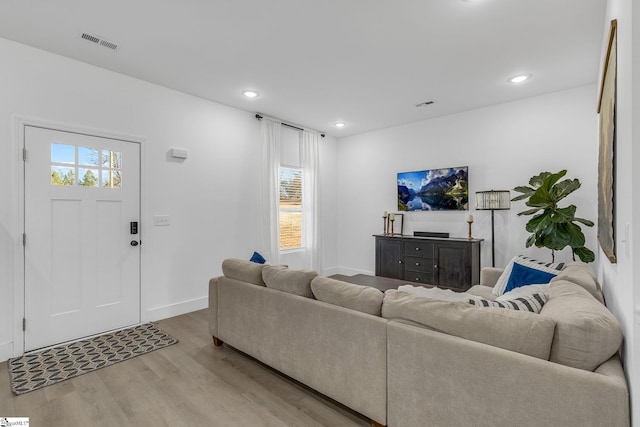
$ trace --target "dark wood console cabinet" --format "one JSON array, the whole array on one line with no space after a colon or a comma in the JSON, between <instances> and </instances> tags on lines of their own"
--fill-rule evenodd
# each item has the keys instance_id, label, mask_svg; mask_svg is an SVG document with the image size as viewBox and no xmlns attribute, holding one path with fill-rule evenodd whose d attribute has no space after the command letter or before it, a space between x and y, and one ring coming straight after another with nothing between
<instances>
[{"instance_id":1,"label":"dark wood console cabinet","mask_svg":"<svg viewBox=\"0 0 640 427\"><path fill-rule=\"evenodd\" d=\"M480 246L483 239L437 238L403 236L375 235L375 275L414 282L418 284L428 284L459 291L463 291L480 282Z\"/></svg>"}]
</instances>

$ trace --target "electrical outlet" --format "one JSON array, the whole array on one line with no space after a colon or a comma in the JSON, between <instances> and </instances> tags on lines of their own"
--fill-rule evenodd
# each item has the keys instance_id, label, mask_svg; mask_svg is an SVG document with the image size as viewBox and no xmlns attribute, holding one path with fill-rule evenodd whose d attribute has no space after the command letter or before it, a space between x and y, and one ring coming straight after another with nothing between
<instances>
[{"instance_id":1,"label":"electrical outlet","mask_svg":"<svg viewBox=\"0 0 640 427\"><path fill-rule=\"evenodd\" d=\"M168 215L154 215L153 220L154 218L154 226L169 226L170 224L170 216Z\"/></svg>"}]
</instances>

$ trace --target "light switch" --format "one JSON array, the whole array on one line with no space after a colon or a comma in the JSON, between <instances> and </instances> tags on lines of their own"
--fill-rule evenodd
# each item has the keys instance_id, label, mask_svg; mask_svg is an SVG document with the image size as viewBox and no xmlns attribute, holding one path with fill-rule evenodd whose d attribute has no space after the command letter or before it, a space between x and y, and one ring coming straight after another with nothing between
<instances>
[{"instance_id":1,"label":"light switch","mask_svg":"<svg viewBox=\"0 0 640 427\"><path fill-rule=\"evenodd\" d=\"M170 224L170 216L168 215L154 215L154 226L169 226Z\"/></svg>"}]
</instances>

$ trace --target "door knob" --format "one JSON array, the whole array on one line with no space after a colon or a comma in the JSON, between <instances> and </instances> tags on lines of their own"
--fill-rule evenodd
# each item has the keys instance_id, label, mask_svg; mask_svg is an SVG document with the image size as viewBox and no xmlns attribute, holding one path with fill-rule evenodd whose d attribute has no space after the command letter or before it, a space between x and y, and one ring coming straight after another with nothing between
<instances>
[{"instance_id":1,"label":"door knob","mask_svg":"<svg viewBox=\"0 0 640 427\"><path fill-rule=\"evenodd\" d=\"M135 240L132 240L130 243L131 246L135 246L134 247L139 245L139 242Z\"/></svg>"}]
</instances>

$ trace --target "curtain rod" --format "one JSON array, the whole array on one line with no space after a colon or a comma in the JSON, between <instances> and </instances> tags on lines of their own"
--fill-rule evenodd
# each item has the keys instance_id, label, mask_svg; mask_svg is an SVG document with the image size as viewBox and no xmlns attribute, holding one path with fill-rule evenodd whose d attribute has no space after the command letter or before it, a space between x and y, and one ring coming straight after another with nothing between
<instances>
[{"instance_id":1,"label":"curtain rod","mask_svg":"<svg viewBox=\"0 0 640 427\"><path fill-rule=\"evenodd\" d=\"M306 129L287 123L286 123L278 119L273 119L276 121L280 122L281 125L301 131L303 131ZM256 112L255 117L258 121L264 118L264 116ZM320 133L320 135L323 139L325 137L325 133Z\"/></svg>"}]
</instances>

